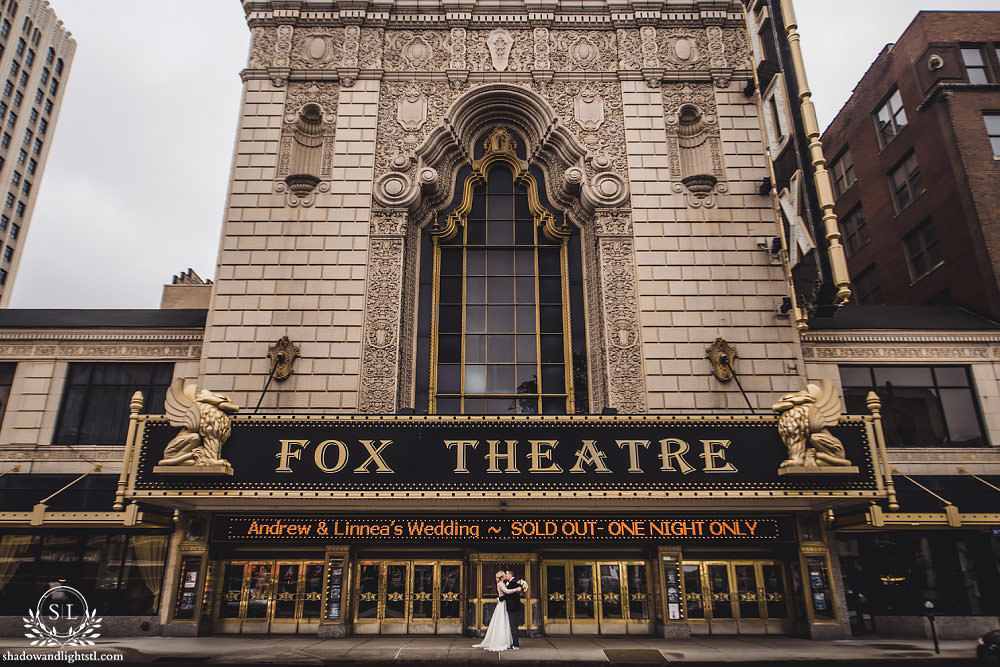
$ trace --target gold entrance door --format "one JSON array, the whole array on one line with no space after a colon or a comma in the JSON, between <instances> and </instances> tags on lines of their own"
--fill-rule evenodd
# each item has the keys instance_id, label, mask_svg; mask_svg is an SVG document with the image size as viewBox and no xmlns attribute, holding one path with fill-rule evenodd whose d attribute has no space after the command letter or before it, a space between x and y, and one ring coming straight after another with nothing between
<instances>
[{"instance_id":1,"label":"gold entrance door","mask_svg":"<svg viewBox=\"0 0 1000 667\"><path fill-rule=\"evenodd\" d=\"M311 634L317 631L322 608L323 562L305 561L227 561L222 563L218 598L215 614L215 631L227 633L260 633Z\"/></svg>"},{"instance_id":2,"label":"gold entrance door","mask_svg":"<svg viewBox=\"0 0 1000 667\"><path fill-rule=\"evenodd\" d=\"M462 628L462 564L457 561L360 561L355 568L354 632L358 634L459 634Z\"/></svg>"},{"instance_id":3,"label":"gold entrance door","mask_svg":"<svg viewBox=\"0 0 1000 667\"><path fill-rule=\"evenodd\" d=\"M693 634L787 634L792 630L787 599L787 584L782 563L772 561L684 561L682 568L687 617Z\"/></svg>"},{"instance_id":4,"label":"gold entrance door","mask_svg":"<svg viewBox=\"0 0 1000 667\"><path fill-rule=\"evenodd\" d=\"M642 561L544 561L542 565L544 629L548 634L648 634L652 631L649 607L648 564Z\"/></svg>"}]
</instances>

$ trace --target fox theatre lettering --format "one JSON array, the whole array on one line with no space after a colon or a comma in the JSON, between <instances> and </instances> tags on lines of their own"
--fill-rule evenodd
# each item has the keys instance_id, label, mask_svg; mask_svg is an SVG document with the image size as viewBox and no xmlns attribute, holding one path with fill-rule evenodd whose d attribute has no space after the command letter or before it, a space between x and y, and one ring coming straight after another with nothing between
<instances>
[{"instance_id":1,"label":"fox theatre lettering","mask_svg":"<svg viewBox=\"0 0 1000 667\"><path fill-rule=\"evenodd\" d=\"M659 539L713 541L776 541L788 539L791 534L786 518L735 518L731 517L697 518L677 517L597 519L565 518L483 518L437 519L415 518L353 518L220 516L216 518L214 528L215 539L230 541L282 541L339 540L374 541L386 540L433 541L459 538L473 541L536 542L588 540L642 541Z\"/></svg>"},{"instance_id":2,"label":"fox theatre lettering","mask_svg":"<svg viewBox=\"0 0 1000 667\"><path fill-rule=\"evenodd\" d=\"M543 491L608 489L626 491L691 490L730 490L873 491L877 489L869 424L863 418L844 418L829 432L842 443L850 465L835 469L786 470L788 454L773 417L723 418L613 417L495 418L399 417L341 417L301 420L253 417L233 419L231 435L222 448L222 465L200 471L197 465L175 466L163 475L164 450L178 431L164 419L150 418L142 424L138 463L131 481L136 491L219 490L338 491Z\"/></svg>"}]
</instances>

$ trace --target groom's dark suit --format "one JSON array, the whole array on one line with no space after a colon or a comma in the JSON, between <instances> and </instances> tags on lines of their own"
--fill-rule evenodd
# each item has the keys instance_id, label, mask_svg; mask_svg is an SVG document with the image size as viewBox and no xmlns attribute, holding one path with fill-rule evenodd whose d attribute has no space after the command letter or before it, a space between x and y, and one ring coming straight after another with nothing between
<instances>
[{"instance_id":1,"label":"groom's dark suit","mask_svg":"<svg viewBox=\"0 0 1000 667\"><path fill-rule=\"evenodd\" d=\"M501 599L505 603L509 621L512 639L512 646L516 647L519 646L518 637L518 627L520 623L522 608L521 602L522 594L518 591L504 595ZM507 588L516 587L515 580L513 579L504 584Z\"/></svg>"}]
</instances>

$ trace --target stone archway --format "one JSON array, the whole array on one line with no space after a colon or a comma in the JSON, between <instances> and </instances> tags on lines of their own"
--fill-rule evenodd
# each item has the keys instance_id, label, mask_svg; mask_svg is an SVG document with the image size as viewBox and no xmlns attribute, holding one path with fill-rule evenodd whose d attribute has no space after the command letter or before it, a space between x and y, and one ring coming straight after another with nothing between
<instances>
[{"instance_id":1,"label":"stone archway","mask_svg":"<svg viewBox=\"0 0 1000 667\"><path fill-rule=\"evenodd\" d=\"M385 110L394 104L397 126L380 128L380 133L396 134L395 154L383 160L385 167L375 178L371 216L359 412L394 413L402 406L412 405L417 258L420 232L454 196L457 170L473 161L474 141L489 127L505 125L526 139L525 162L541 171L551 203L563 209L569 221L580 229L583 243L592 407L612 406L627 414L646 411L629 191L623 165L605 153L588 151L540 94L523 86L499 83L473 88L458 97L430 130L427 94L414 86L380 102ZM598 94L580 92L575 99L575 121L600 133L604 101ZM410 151L400 149L417 136L424 139Z\"/></svg>"}]
</instances>

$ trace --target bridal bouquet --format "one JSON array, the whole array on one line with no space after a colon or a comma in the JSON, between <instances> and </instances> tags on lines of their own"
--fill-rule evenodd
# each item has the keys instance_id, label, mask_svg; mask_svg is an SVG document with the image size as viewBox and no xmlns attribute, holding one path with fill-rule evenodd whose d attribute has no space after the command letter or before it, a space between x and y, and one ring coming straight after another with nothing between
<instances>
[{"instance_id":1,"label":"bridal bouquet","mask_svg":"<svg viewBox=\"0 0 1000 667\"><path fill-rule=\"evenodd\" d=\"M528 591L528 586L527 582L523 579L519 579L515 581L516 586L520 587L522 595L527 595Z\"/></svg>"}]
</instances>

